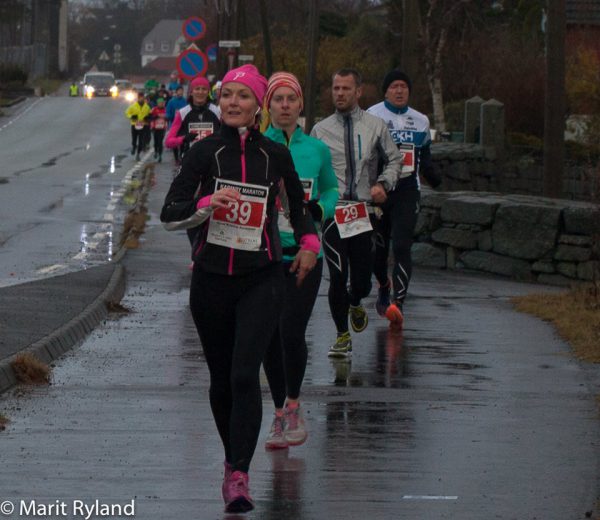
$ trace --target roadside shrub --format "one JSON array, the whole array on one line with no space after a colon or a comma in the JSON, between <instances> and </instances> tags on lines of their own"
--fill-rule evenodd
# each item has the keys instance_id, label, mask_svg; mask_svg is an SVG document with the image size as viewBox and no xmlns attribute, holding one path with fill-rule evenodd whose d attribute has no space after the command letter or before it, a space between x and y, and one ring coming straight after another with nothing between
<instances>
[{"instance_id":1,"label":"roadside shrub","mask_svg":"<svg viewBox=\"0 0 600 520\"><path fill-rule=\"evenodd\" d=\"M23 68L16 64L10 64L0 63L0 84L6 85L12 83L23 85L25 84L28 78L28 74Z\"/></svg>"}]
</instances>

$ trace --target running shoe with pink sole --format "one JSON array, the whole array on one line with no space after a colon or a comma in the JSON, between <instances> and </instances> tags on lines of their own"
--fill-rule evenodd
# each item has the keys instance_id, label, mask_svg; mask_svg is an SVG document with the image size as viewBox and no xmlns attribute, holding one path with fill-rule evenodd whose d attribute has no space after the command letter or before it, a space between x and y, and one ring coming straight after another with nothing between
<instances>
[{"instance_id":1,"label":"running shoe with pink sole","mask_svg":"<svg viewBox=\"0 0 600 520\"><path fill-rule=\"evenodd\" d=\"M254 505L249 493L249 479L248 474L240 471L233 471L228 480L224 488L225 512L232 513L242 513L254 509Z\"/></svg>"}]
</instances>

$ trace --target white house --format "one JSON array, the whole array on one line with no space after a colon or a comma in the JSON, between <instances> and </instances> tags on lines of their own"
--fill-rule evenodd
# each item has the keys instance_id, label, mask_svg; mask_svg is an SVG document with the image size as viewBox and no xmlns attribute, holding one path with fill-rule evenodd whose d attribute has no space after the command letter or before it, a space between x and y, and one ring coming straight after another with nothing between
<instances>
[{"instance_id":1,"label":"white house","mask_svg":"<svg viewBox=\"0 0 600 520\"><path fill-rule=\"evenodd\" d=\"M189 45L182 33L182 27L185 20L162 20L156 24L154 28L146 35L142 41L141 50L141 60L142 68L160 58L176 58L182 50L186 49Z\"/></svg>"}]
</instances>

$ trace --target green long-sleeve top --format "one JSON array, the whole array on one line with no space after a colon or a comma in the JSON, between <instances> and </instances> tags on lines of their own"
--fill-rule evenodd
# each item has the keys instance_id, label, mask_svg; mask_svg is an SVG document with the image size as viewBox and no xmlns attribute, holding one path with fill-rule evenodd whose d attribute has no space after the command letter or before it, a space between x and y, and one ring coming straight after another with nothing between
<instances>
[{"instance_id":1,"label":"green long-sleeve top","mask_svg":"<svg viewBox=\"0 0 600 520\"><path fill-rule=\"evenodd\" d=\"M312 189L310 195L310 200L317 200L323 215L321 223L328 219L333 218L338 197L338 182L333 169L329 148L321 141L305 134L300 127L296 128L289 140L283 131L270 125L265 132L264 135L274 141L287 146L292 156L295 168L301 180L307 186L312 180ZM292 233L280 228L281 243L284 250L284 261L292 261L293 257L285 254L286 249L290 250L298 246ZM323 256L321 251L318 256Z\"/></svg>"}]
</instances>

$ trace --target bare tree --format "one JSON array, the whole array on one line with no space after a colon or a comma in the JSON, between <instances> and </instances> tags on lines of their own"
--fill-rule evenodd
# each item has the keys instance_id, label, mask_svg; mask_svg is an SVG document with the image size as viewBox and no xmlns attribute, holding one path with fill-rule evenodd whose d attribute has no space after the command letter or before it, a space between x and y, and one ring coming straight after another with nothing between
<instances>
[{"instance_id":1,"label":"bare tree","mask_svg":"<svg viewBox=\"0 0 600 520\"><path fill-rule=\"evenodd\" d=\"M306 91L305 114L306 120L304 129L308 133L311 131L315 118L317 83L317 63L319 40L319 0L309 0L309 30L308 53L308 67L306 81Z\"/></svg>"},{"instance_id":2,"label":"bare tree","mask_svg":"<svg viewBox=\"0 0 600 520\"><path fill-rule=\"evenodd\" d=\"M549 0L546 39L546 85L544 131L544 161L543 190L545 196L557 198L561 196L562 190L562 180L564 165L564 155L565 101L565 37L566 27L565 0Z\"/></svg>"},{"instance_id":3,"label":"bare tree","mask_svg":"<svg viewBox=\"0 0 600 520\"><path fill-rule=\"evenodd\" d=\"M266 0L259 0L260 14L263 37L264 47L266 66L266 73L268 78L273 72L273 62L271 42L270 36L269 23L267 12Z\"/></svg>"},{"instance_id":4,"label":"bare tree","mask_svg":"<svg viewBox=\"0 0 600 520\"><path fill-rule=\"evenodd\" d=\"M428 8L420 30L421 41L424 51L426 75L429 86L431 92L435 127L438 131L445 131L446 127L444 110L442 77L443 67L443 54L446 48L450 32L458 17L473 0L428 0Z\"/></svg>"}]
</instances>

